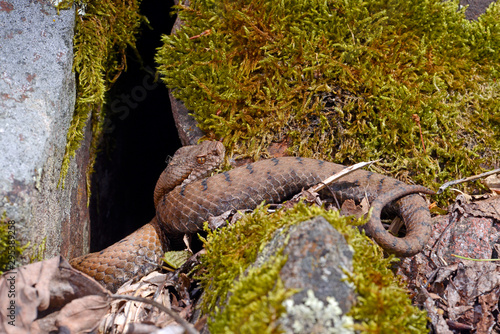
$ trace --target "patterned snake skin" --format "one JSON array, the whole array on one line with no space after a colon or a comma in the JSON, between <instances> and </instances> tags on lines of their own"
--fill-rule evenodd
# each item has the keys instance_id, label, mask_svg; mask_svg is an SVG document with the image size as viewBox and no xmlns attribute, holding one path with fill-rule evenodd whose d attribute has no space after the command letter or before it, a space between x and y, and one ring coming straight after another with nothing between
<instances>
[{"instance_id":1,"label":"patterned snake skin","mask_svg":"<svg viewBox=\"0 0 500 334\"><path fill-rule=\"evenodd\" d=\"M253 209L263 201L270 203L278 203L288 199L303 189L316 184L345 168L345 166L313 159L290 157L263 160L203 179L222 160L225 151L220 142L204 142L199 145L183 148L177 152L172 161L160 177L155 190L154 199L157 213L151 222L125 238L102 251L73 259L70 264L77 269L93 277L111 291L115 291L124 282L136 276L142 276L157 268L164 251L170 250L170 240L179 239L184 233L195 233L201 230L208 217L219 215L231 209ZM430 237L430 213L425 199L417 193L433 194L433 191L421 186L411 186L392 178L362 170L357 170L331 185L330 189L340 203L349 198L359 201L366 196L371 203L373 210L371 220L365 226L366 231L386 250L399 256L411 256L421 251ZM394 237L385 230L380 221L380 215L383 208L396 212L406 224L407 233L404 238ZM186 176L186 181L179 181Z\"/></svg>"}]
</instances>

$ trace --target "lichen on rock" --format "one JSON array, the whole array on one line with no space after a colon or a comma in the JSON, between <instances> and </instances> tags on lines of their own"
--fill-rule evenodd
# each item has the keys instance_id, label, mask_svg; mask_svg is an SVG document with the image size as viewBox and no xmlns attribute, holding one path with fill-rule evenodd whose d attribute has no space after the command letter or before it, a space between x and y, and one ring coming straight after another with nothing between
<instances>
[{"instance_id":1,"label":"lichen on rock","mask_svg":"<svg viewBox=\"0 0 500 334\"><path fill-rule=\"evenodd\" d=\"M319 333L344 334L355 333L352 328L354 323L352 317L343 315L337 301L332 297L327 297L327 304L317 298L312 290L307 290L307 298L303 304L295 305L292 299L288 299L284 303L288 317L284 317L280 320L286 333Z\"/></svg>"}]
</instances>

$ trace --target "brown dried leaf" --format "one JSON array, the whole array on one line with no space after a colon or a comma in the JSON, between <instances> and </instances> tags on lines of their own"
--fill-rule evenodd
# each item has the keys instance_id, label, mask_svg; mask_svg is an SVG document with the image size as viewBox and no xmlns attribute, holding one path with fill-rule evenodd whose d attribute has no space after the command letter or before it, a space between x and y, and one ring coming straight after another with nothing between
<instances>
[{"instance_id":1,"label":"brown dried leaf","mask_svg":"<svg viewBox=\"0 0 500 334\"><path fill-rule=\"evenodd\" d=\"M360 206L363 211L363 213L364 215L368 213L370 209L370 204L367 197L366 196L361 200L360 205Z\"/></svg>"},{"instance_id":2,"label":"brown dried leaf","mask_svg":"<svg viewBox=\"0 0 500 334\"><path fill-rule=\"evenodd\" d=\"M285 208L285 209L289 209L291 208L300 201L302 201L308 203L314 203L320 206L321 206L323 202L322 201L318 193L310 190L315 187L312 187L307 190L303 190L299 193L295 195L292 199L286 202L281 206Z\"/></svg>"},{"instance_id":3,"label":"brown dried leaf","mask_svg":"<svg viewBox=\"0 0 500 334\"><path fill-rule=\"evenodd\" d=\"M276 158L287 156L288 156L287 151L291 143L291 139L287 137L282 141L280 142L274 142L269 145L268 150L270 156Z\"/></svg>"},{"instance_id":4,"label":"brown dried leaf","mask_svg":"<svg viewBox=\"0 0 500 334\"><path fill-rule=\"evenodd\" d=\"M201 332L207 323L208 317L208 315L203 315L202 317L198 319L194 325L195 329Z\"/></svg>"},{"instance_id":5,"label":"brown dried leaf","mask_svg":"<svg viewBox=\"0 0 500 334\"><path fill-rule=\"evenodd\" d=\"M479 321L476 326L477 330L477 333L490 333L492 328L495 324L495 317L493 316L493 312L498 313L499 289L494 289L496 290L484 295L478 297L481 308L479 317Z\"/></svg>"},{"instance_id":6,"label":"brown dried leaf","mask_svg":"<svg viewBox=\"0 0 500 334\"><path fill-rule=\"evenodd\" d=\"M214 230L227 226L227 220L228 220L230 216L234 215L236 212L235 210L228 210L220 215L213 217L209 217L208 220L208 227L212 230Z\"/></svg>"},{"instance_id":7,"label":"brown dried leaf","mask_svg":"<svg viewBox=\"0 0 500 334\"><path fill-rule=\"evenodd\" d=\"M437 294L433 293L429 293L429 297L433 299L433 300L442 299L441 296L440 296Z\"/></svg>"},{"instance_id":8,"label":"brown dried leaf","mask_svg":"<svg viewBox=\"0 0 500 334\"><path fill-rule=\"evenodd\" d=\"M63 307L57 316L55 323L57 327L61 331L69 330L69 333L79 333L90 332L96 328L104 315L108 312L110 307L108 298L106 297L94 295L90 295L72 301Z\"/></svg>"},{"instance_id":9,"label":"brown dried leaf","mask_svg":"<svg viewBox=\"0 0 500 334\"><path fill-rule=\"evenodd\" d=\"M129 281L124 284L117 290L116 294L133 295L139 291L155 291L161 286L170 286L174 284L168 282L168 275L164 274L154 271L140 279L139 281L135 282L133 280Z\"/></svg>"},{"instance_id":10,"label":"brown dried leaf","mask_svg":"<svg viewBox=\"0 0 500 334\"><path fill-rule=\"evenodd\" d=\"M483 180L481 182L493 192L497 194L500 194L500 174L494 174L496 175L491 175L487 177Z\"/></svg>"},{"instance_id":11,"label":"brown dried leaf","mask_svg":"<svg viewBox=\"0 0 500 334\"><path fill-rule=\"evenodd\" d=\"M454 264L444 267L439 268L435 279L434 280L435 283L440 283L450 278L450 277L458 268L458 263L454 263Z\"/></svg>"},{"instance_id":12,"label":"brown dried leaf","mask_svg":"<svg viewBox=\"0 0 500 334\"><path fill-rule=\"evenodd\" d=\"M111 304L111 310L101 322L99 329L101 332L112 333L119 333L126 332L137 331L153 327L143 327L144 322L157 328L161 328L171 323L176 323L169 315L148 304L136 301L113 300ZM139 281L132 284L124 284L117 292L117 294L135 296L154 300L168 308L171 308L171 295L167 287L172 287L173 283L171 279L174 273L162 274L153 271Z\"/></svg>"},{"instance_id":13,"label":"brown dried leaf","mask_svg":"<svg viewBox=\"0 0 500 334\"><path fill-rule=\"evenodd\" d=\"M388 229L388 231L394 235L398 235L399 230L404 226L404 223L402 219L398 217L395 217L392 221Z\"/></svg>"},{"instance_id":14,"label":"brown dried leaf","mask_svg":"<svg viewBox=\"0 0 500 334\"><path fill-rule=\"evenodd\" d=\"M433 299L428 296L423 304L424 308L427 312L431 322L434 327L436 333L445 334L454 334L448 327L442 313L435 305ZM427 291L424 289L422 289L422 294L427 295Z\"/></svg>"},{"instance_id":15,"label":"brown dried leaf","mask_svg":"<svg viewBox=\"0 0 500 334\"><path fill-rule=\"evenodd\" d=\"M362 217L367 214L370 208L370 206L366 197L359 203L361 204L357 205L356 205L354 200L350 199L345 200L342 204L341 209L340 211L341 215L348 216L354 216L358 218Z\"/></svg>"},{"instance_id":16,"label":"brown dried leaf","mask_svg":"<svg viewBox=\"0 0 500 334\"><path fill-rule=\"evenodd\" d=\"M0 277L0 295L5 297L0 298L1 316L0 331L5 333L46 332L57 329L56 325L57 313L67 304L74 300L90 295L97 295L105 298L110 294L93 279L72 268L66 260L59 256L51 259L35 263L15 269L6 273ZM9 307L14 308L14 312L11 316ZM8 323L14 320L15 327ZM97 316L100 312L96 310Z\"/></svg>"},{"instance_id":17,"label":"brown dried leaf","mask_svg":"<svg viewBox=\"0 0 500 334\"><path fill-rule=\"evenodd\" d=\"M185 305L187 305L191 304L190 298L189 295L189 289L191 285L192 279L187 276L186 274L182 273L181 272L178 276L177 286L176 287Z\"/></svg>"},{"instance_id":18,"label":"brown dried leaf","mask_svg":"<svg viewBox=\"0 0 500 334\"><path fill-rule=\"evenodd\" d=\"M342 216L347 216L359 214L360 210L361 209L357 207L354 200L350 199L346 199L342 204L340 211Z\"/></svg>"},{"instance_id":19,"label":"brown dried leaf","mask_svg":"<svg viewBox=\"0 0 500 334\"><path fill-rule=\"evenodd\" d=\"M449 215L434 217L432 236L424 252L402 261L397 273L406 277L410 289L417 292L414 300L419 300L429 313L436 333L443 333L452 330L458 331L475 329L475 333L490 333L498 320L498 305L500 286L500 262L474 261L461 259L453 256L455 254L470 258L481 259L488 259L492 257L494 250L500 237L500 197L491 197L484 200L468 202L467 197L459 196ZM419 283L428 281L427 290L419 287ZM439 317L439 311L442 307L443 318Z\"/></svg>"}]
</instances>

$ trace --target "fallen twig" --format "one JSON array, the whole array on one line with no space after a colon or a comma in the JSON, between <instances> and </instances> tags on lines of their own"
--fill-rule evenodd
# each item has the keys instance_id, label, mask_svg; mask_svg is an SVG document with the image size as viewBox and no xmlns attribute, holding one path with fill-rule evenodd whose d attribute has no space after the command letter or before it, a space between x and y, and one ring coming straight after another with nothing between
<instances>
[{"instance_id":1,"label":"fallen twig","mask_svg":"<svg viewBox=\"0 0 500 334\"><path fill-rule=\"evenodd\" d=\"M500 259L478 259L470 258L454 254L451 254L451 256L462 259L474 261L483 262L491 262L500 261Z\"/></svg>"},{"instance_id":2,"label":"fallen twig","mask_svg":"<svg viewBox=\"0 0 500 334\"><path fill-rule=\"evenodd\" d=\"M437 194L438 194L442 193L445 189L452 185L454 185L466 182L472 181L498 173L500 173L500 168L494 170L477 175L457 180L450 181L445 183L438 189Z\"/></svg>"},{"instance_id":3,"label":"fallen twig","mask_svg":"<svg viewBox=\"0 0 500 334\"><path fill-rule=\"evenodd\" d=\"M193 36L188 39L194 39L199 38L203 36L206 36L211 34L211 29L209 29L204 31L198 35Z\"/></svg>"},{"instance_id":4,"label":"fallen twig","mask_svg":"<svg viewBox=\"0 0 500 334\"><path fill-rule=\"evenodd\" d=\"M381 161L379 160L381 159L367 162L361 162L351 166L345 168L339 172L331 176L315 186L312 187L307 190L310 192L317 192L321 190L333 182L357 170L370 165L376 162Z\"/></svg>"}]
</instances>

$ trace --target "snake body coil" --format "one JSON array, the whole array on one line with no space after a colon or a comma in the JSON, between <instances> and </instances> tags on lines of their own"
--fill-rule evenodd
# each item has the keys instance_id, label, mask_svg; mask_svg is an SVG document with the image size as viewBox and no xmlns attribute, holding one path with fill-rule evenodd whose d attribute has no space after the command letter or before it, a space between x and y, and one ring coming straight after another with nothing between
<instances>
[{"instance_id":1,"label":"snake body coil","mask_svg":"<svg viewBox=\"0 0 500 334\"><path fill-rule=\"evenodd\" d=\"M169 238L177 238L186 233L194 233L201 230L204 222L211 216L216 216L232 209L253 209L263 201L267 203L278 203L342 170L345 166L328 162L305 158L285 157L260 161L200 180L178 185L168 192L157 189L155 195L157 213L151 222L117 243L100 252L89 254L71 261L72 266L88 274L105 285L110 290L115 291L122 283L135 276L142 275L155 269L164 251L169 250ZM425 199L416 193L424 193L433 194L431 190L421 186L411 186L392 178L362 170L357 170L331 185L330 188L339 202L349 199L359 201L366 196L372 204L373 211L371 220L365 227L368 233L386 250L400 256L410 256L420 252L430 237L430 214ZM401 217L406 225L407 233L404 238L394 237L385 230L380 221L380 214L383 207L389 207ZM207 142L215 146L215 153L223 152L222 144L215 142Z\"/></svg>"}]
</instances>

